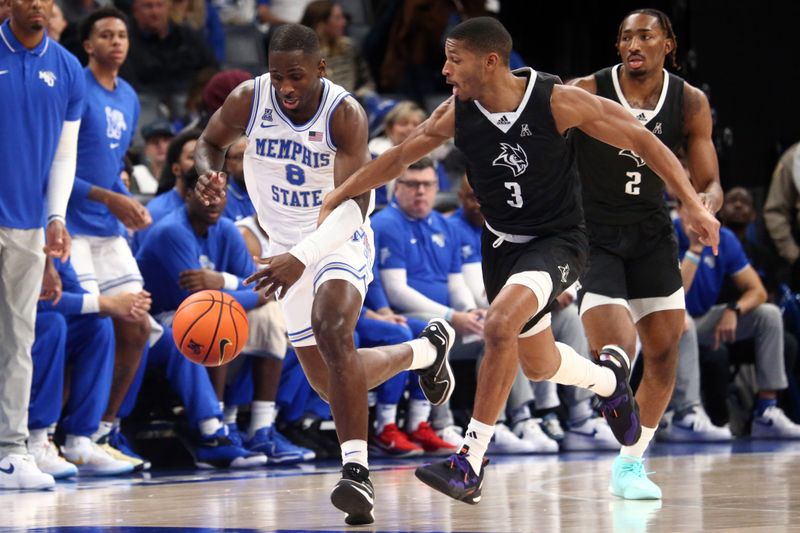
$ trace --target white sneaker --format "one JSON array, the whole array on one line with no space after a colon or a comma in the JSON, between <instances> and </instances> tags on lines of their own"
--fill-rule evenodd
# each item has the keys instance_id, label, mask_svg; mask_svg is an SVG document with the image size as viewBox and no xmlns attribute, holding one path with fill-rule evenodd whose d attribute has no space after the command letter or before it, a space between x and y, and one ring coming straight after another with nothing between
<instances>
[{"instance_id":1,"label":"white sneaker","mask_svg":"<svg viewBox=\"0 0 800 533\"><path fill-rule=\"evenodd\" d=\"M542 429L540 419L532 418L518 422L514 427L513 433L521 439L533 445L533 453L558 453L558 442L549 437Z\"/></svg>"},{"instance_id":2,"label":"white sneaker","mask_svg":"<svg viewBox=\"0 0 800 533\"><path fill-rule=\"evenodd\" d=\"M458 447L461 443L463 439L463 429L459 426L451 425L437 431L437 435L443 440L448 443L453 445L454 447Z\"/></svg>"},{"instance_id":3,"label":"white sneaker","mask_svg":"<svg viewBox=\"0 0 800 533\"><path fill-rule=\"evenodd\" d=\"M536 452L536 446L533 442L519 438L505 424L499 423L495 427L495 431L487 447L487 453L492 454L527 454Z\"/></svg>"},{"instance_id":4,"label":"white sneaker","mask_svg":"<svg viewBox=\"0 0 800 533\"><path fill-rule=\"evenodd\" d=\"M49 437L37 442L28 441L28 449L30 454L34 459L38 468L43 472L52 475L56 480L73 476L78 473L78 469L59 455L57 447L52 442Z\"/></svg>"},{"instance_id":5,"label":"white sneaker","mask_svg":"<svg viewBox=\"0 0 800 533\"><path fill-rule=\"evenodd\" d=\"M702 406L694 406L691 411L687 412L681 419L677 419L673 416L665 420L666 424L659 432L659 439L669 442L727 442L734 439L728 425L720 427L713 424Z\"/></svg>"},{"instance_id":6,"label":"white sneaker","mask_svg":"<svg viewBox=\"0 0 800 533\"><path fill-rule=\"evenodd\" d=\"M562 450L567 451L618 451L620 446L606 420L601 417L590 418L578 426L569 426L565 432L565 437L561 443Z\"/></svg>"},{"instance_id":7,"label":"white sneaker","mask_svg":"<svg viewBox=\"0 0 800 533\"><path fill-rule=\"evenodd\" d=\"M800 439L800 426L791 421L781 408L775 406L771 406L765 410L762 416L757 417L753 420L751 432L751 437L758 439Z\"/></svg>"},{"instance_id":8,"label":"white sneaker","mask_svg":"<svg viewBox=\"0 0 800 533\"><path fill-rule=\"evenodd\" d=\"M71 447L66 446L62 447L62 451L66 459L77 466L81 475L110 476L131 473L134 469L134 465L127 461L116 459L104 450L101 446L94 442L88 437L77 436L69 440L73 440Z\"/></svg>"},{"instance_id":9,"label":"white sneaker","mask_svg":"<svg viewBox=\"0 0 800 533\"><path fill-rule=\"evenodd\" d=\"M545 434L551 439L558 442L564 439L564 431L558 417L555 412L550 412L543 417L540 422L540 425Z\"/></svg>"},{"instance_id":10,"label":"white sneaker","mask_svg":"<svg viewBox=\"0 0 800 533\"><path fill-rule=\"evenodd\" d=\"M55 481L52 475L42 472L38 467L33 457L28 454L10 454L0 459L0 489L27 489L46 490L54 488Z\"/></svg>"}]
</instances>

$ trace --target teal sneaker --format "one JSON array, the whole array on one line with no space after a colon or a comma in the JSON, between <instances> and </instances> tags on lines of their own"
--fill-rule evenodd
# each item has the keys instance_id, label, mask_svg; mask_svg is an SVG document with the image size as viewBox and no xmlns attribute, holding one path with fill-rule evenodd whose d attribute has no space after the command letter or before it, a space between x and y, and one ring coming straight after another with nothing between
<instances>
[{"instance_id":1,"label":"teal sneaker","mask_svg":"<svg viewBox=\"0 0 800 533\"><path fill-rule=\"evenodd\" d=\"M612 476L609 485L609 492L618 497L630 500L657 500L662 498L661 489L647 477L642 459L630 456L619 455L614 461L612 468Z\"/></svg>"}]
</instances>

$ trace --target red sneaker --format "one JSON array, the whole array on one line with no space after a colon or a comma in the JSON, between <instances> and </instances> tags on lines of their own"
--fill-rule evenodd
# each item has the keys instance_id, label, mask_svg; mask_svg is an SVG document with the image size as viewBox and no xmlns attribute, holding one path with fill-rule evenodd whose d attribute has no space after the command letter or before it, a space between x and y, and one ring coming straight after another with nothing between
<instances>
[{"instance_id":1,"label":"red sneaker","mask_svg":"<svg viewBox=\"0 0 800 533\"><path fill-rule=\"evenodd\" d=\"M396 457L403 457L418 456L423 454L423 448L409 440L408 435L398 429L396 424L387 424L381 433L371 437L371 444L378 450L388 455Z\"/></svg>"},{"instance_id":2,"label":"red sneaker","mask_svg":"<svg viewBox=\"0 0 800 533\"><path fill-rule=\"evenodd\" d=\"M415 431L410 434L411 440L419 444L428 453L438 455L448 455L456 453L457 445L448 442L439 437L428 422L422 422Z\"/></svg>"}]
</instances>

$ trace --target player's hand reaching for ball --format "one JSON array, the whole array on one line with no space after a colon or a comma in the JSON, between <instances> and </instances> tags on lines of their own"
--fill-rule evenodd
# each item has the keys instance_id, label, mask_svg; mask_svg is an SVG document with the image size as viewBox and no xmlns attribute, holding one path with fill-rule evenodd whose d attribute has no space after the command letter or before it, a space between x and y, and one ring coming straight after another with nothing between
<instances>
[{"instance_id":1,"label":"player's hand reaching for ball","mask_svg":"<svg viewBox=\"0 0 800 533\"><path fill-rule=\"evenodd\" d=\"M227 177L226 173L219 171L210 171L200 175L194 190L206 206L218 203L226 196L226 189Z\"/></svg>"},{"instance_id":2,"label":"player's hand reaching for ball","mask_svg":"<svg viewBox=\"0 0 800 533\"><path fill-rule=\"evenodd\" d=\"M282 297L286 292L302 275L305 269L305 265L293 255L287 252L279 255L263 259L254 258L257 264L263 266L244 281L246 285L256 282L254 289L257 292L264 290L264 295L268 298L274 294Z\"/></svg>"},{"instance_id":3,"label":"player's hand reaching for ball","mask_svg":"<svg viewBox=\"0 0 800 533\"><path fill-rule=\"evenodd\" d=\"M718 254L719 235L720 223L707 209L702 203L698 202L691 205L686 205L686 208L683 221L687 229L695 232L701 244L712 247L714 255Z\"/></svg>"}]
</instances>

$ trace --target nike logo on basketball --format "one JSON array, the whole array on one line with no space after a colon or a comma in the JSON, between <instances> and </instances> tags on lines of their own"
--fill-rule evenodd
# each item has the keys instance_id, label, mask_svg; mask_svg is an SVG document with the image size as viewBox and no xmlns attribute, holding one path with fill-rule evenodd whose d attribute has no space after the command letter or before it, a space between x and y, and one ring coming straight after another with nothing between
<instances>
[{"instance_id":1,"label":"nike logo on basketball","mask_svg":"<svg viewBox=\"0 0 800 533\"><path fill-rule=\"evenodd\" d=\"M14 473L15 469L14 465L12 464L7 468L0 468L0 472L10 475Z\"/></svg>"},{"instance_id":2,"label":"nike logo on basketball","mask_svg":"<svg viewBox=\"0 0 800 533\"><path fill-rule=\"evenodd\" d=\"M220 340L219 345L219 353L220 351L219 359L219 363L222 364L222 363L225 359L225 349L227 345L231 344L231 343L230 339L224 338Z\"/></svg>"}]
</instances>

